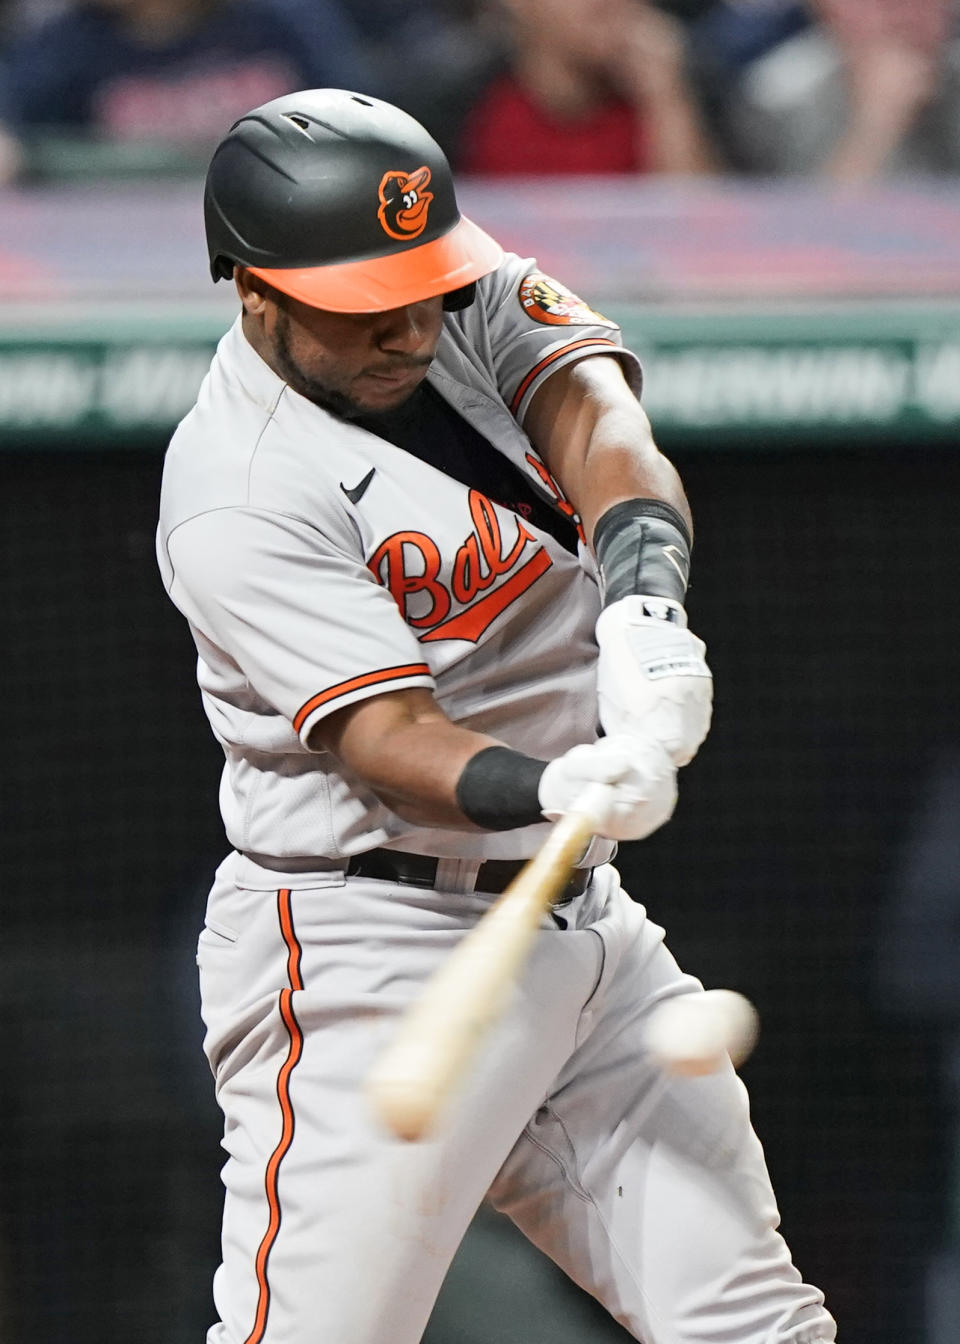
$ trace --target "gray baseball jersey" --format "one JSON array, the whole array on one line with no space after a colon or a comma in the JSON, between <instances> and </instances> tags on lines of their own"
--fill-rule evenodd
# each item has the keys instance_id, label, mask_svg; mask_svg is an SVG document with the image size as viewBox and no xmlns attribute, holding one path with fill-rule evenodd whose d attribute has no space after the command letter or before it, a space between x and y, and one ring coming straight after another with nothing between
<instances>
[{"instance_id":1,"label":"gray baseball jersey","mask_svg":"<svg viewBox=\"0 0 960 1344\"><path fill-rule=\"evenodd\" d=\"M166 460L158 550L165 584L194 631L205 710L227 757L220 800L233 851L216 874L198 947L205 1045L225 1119L223 1258L213 1286L218 1315L207 1344L417 1344L446 1269L483 1192L635 1335L651 1344L831 1344L836 1331L818 1290L803 1283L776 1228L777 1210L741 1085L730 1067L704 1080L663 1077L643 1043L646 1017L666 996L701 992L662 945L662 932L625 893L600 841L592 880L556 922L545 917L506 1014L480 1051L469 1083L426 1143L400 1144L380 1127L365 1097L364 1082L408 1006L493 899L473 890L478 857L522 857L540 845L541 826L494 834L415 827L390 812L331 756L309 749L310 730L325 715L360 698L407 686L431 687L451 719L545 758L594 737L596 578L590 557L525 516L356 424L336 418L294 392L253 352L238 323L222 342L195 409L178 429ZM568 516L573 512L520 428L531 395L561 365L596 352L617 352L636 387L640 374L614 326L518 257L508 257L465 311L448 316L429 380L434 391ZM434 888L348 874L341 857L381 845L441 856Z\"/></svg>"},{"instance_id":2,"label":"gray baseball jersey","mask_svg":"<svg viewBox=\"0 0 960 1344\"><path fill-rule=\"evenodd\" d=\"M194 408L174 435L164 471L158 550L165 586L190 623L199 654L198 673L206 712L226 755L220 803L229 840L241 852L261 857L344 856L379 845L461 858L524 857L539 848L547 826L490 834L418 827L399 818L331 756L308 749L309 732L324 715L365 697L409 686L431 687L451 720L548 759L596 735L594 624L600 606L592 558L583 544L577 556L528 520L366 430L330 414L292 390L250 347L238 322L223 339ZM479 284L475 303L447 317L429 382L461 415L566 513L573 513L519 425L540 382L565 364L595 353L617 353L636 388L641 378L635 357L621 348L618 328L537 271L536 262L511 256Z\"/></svg>"}]
</instances>

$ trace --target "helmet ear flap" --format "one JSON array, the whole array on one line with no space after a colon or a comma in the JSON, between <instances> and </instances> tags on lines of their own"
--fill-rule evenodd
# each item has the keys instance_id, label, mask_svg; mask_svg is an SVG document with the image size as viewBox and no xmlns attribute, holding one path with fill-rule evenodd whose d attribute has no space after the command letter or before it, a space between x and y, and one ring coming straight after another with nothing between
<instances>
[{"instance_id":1,"label":"helmet ear flap","mask_svg":"<svg viewBox=\"0 0 960 1344\"><path fill-rule=\"evenodd\" d=\"M448 312L459 311L469 306L474 302L476 293L476 282L467 285L447 293L443 297L443 309Z\"/></svg>"}]
</instances>

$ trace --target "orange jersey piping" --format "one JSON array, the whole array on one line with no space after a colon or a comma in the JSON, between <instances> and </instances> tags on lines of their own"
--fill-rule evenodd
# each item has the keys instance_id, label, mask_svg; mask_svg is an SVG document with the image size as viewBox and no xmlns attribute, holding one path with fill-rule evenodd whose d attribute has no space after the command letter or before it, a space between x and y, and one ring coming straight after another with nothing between
<instances>
[{"instance_id":1,"label":"orange jersey piping","mask_svg":"<svg viewBox=\"0 0 960 1344\"><path fill-rule=\"evenodd\" d=\"M319 707L353 691L395 679L432 675L426 663L420 663L387 668L361 675L340 683L314 696L303 705L293 719L293 727L298 733L308 716Z\"/></svg>"},{"instance_id":2,"label":"orange jersey piping","mask_svg":"<svg viewBox=\"0 0 960 1344\"><path fill-rule=\"evenodd\" d=\"M593 337L581 339L564 346L548 355L530 370L519 385L510 406L511 413L515 415L529 387L539 374L557 360L574 350L590 346L610 347L617 350L621 348L617 342L608 338Z\"/></svg>"}]
</instances>

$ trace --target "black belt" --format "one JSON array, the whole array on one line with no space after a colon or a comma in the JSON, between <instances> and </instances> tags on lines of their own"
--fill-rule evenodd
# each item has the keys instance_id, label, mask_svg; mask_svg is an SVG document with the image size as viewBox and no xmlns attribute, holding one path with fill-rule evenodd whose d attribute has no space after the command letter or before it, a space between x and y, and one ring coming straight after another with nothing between
<instances>
[{"instance_id":1,"label":"black belt","mask_svg":"<svg viewBox=\"0 0 960 1344\"><path fill-rule=\"evenodd\" d=\"M436 888L439 858L380 848L353 856L346 861L345 875L392 881L400 884L431 888ZM494 894L502 892L524 867L528 860L488 860L480 863L473 886L476 891ZM577 869L554 901L553 905L562 905L572 900L586 890L592 875L592 869Z\"/></svg>"}]
</instances>

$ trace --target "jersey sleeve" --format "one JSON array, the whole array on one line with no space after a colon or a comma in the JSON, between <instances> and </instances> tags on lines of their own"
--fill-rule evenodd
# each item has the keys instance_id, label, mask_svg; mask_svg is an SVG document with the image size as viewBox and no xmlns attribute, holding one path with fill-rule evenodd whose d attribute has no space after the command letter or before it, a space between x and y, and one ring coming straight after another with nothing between
<instances>
[{"instance_id":1,"label":"jersey sleeve","mask_svg":"<svg viewBox=\"0 0 960 1344\"><path fill-rule=\"evenodd\" d=\"M180 525L168 538L168 585L171 598L195 628L235 663L258 697L290 722L305 747L313 727L327 714L372 695L414 686L433 687L434 680L421 648L389 593L377 583L360 556L349 554L303 520L255 508L233 507L208 512Z\"/></svg>"},{"instance_id":2,"label":"jersey sleeve","mask_svg":"<svg viewBox=\"0 0 960 1344\"><path fill-rule=\"evenodd\" d=\"M621 360L627 379L638 397L642 387L642 374L638 358L623 348L619 326L595 310L559 282L541 271L535 260L509 254L500 268L478 284L478 299L487 328L485 336L500 394L517 420L521 423L533 394L544 380L565 365L592 354L613 354Z\"/></svg>"}]
</instances>

